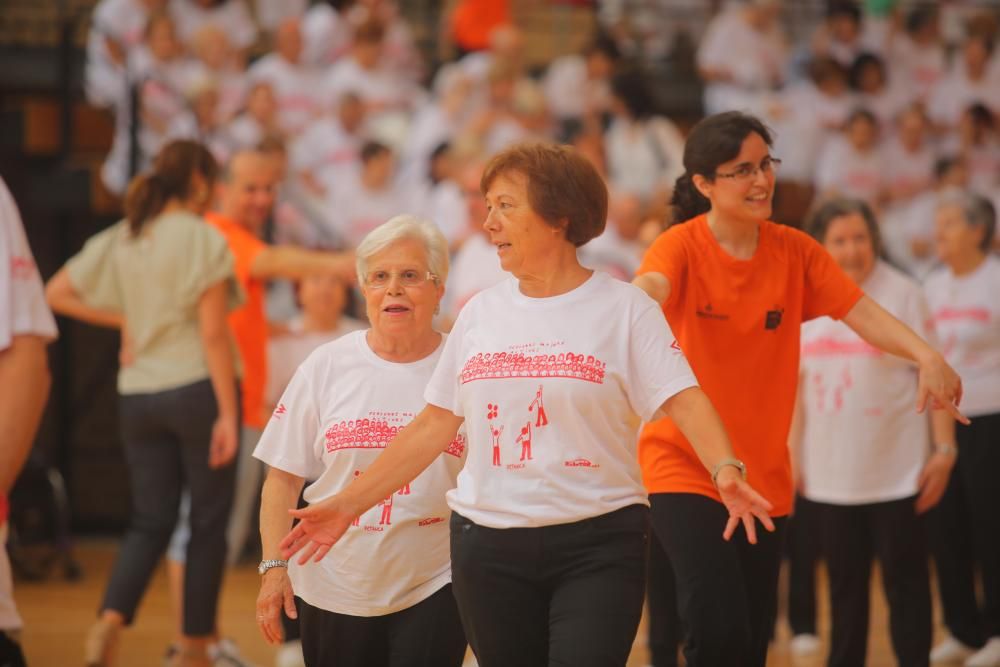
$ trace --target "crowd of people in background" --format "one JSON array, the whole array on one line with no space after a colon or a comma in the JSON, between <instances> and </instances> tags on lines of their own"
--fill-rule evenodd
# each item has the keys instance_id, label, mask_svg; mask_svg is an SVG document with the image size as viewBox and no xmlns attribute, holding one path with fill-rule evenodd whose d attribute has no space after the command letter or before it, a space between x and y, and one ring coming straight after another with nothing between
<instances>
[{"instance_id":1,"label":"crowd of people in background","mask_svg":"<svg viewBox=\"0 0 1000 667\"><path fill-rule=\"evenodd\" d=\"M105 665L120 627L130 623L154 561L165 551L172 562L178 638L173 651L184 665L239 654L223 644L215 618L218 571L260 545L250 536L263 474L251 454L296 369L315 348L366 325L351 252L387 220L404 213L434 222L451 261L444 293L435 296L434 326L447 332L471 297L505 279L489 229L480 178L490 157L526 141L563 142L586 158L608 188L606 228L576 249L581 265L625 281L661 267L646 250L672 222L680 184L693 191L684 120L665 116L656 63L676 48L679 24L692 40L706 115L741 110L761 119L759 152L745 174L714 172L736 156L721 156L695 175L736 185L764 177L777 180L774 220L807 229L863 291L933 344L964 379L967 426L915 417L900 403L875 410L848 391L879 392L883 380L915 393L917 372L904 361L892 365L844 325L821 320L804 328L794 435L796 517L762 540L777 554L786 528L793 560L792 649L805 654L818 649L811 571L817 552L829 561L834 627L831 665L857 665L867 631L868 567L879 556L890 598L893 643L901 664L964 660L969 667L1000 665L1000 542L988 509L1000 503L989 476L1000 460L1000 263L994 225L1000 198L1000 57L995 54L1000 12L973 1L857 3L832 0L811 34L791 39L786 4L775 0L734 0L709 13L701 3L677 3L676 12L626 0L596 2L593 34L582 49L540 66L527 60L526 35L506 2L459 2L441 36L455 45L451 60L432 64L417 47L413 31L393 0L280 1L251 0L101 0L93 12L85 79L87 99L115 116L114 141L100 174L107 190L124 198L128 220L89 244L49 286L50 303L58 312L122 330L123 437L132 442L133 483L162 485L166 504L135 508L152 529L129 533L130 565L119 565L87 647L93 664ZM180 286L173 309L184 312L186 329L170 333L203 356L196 368L159 368L155 358L174 358L150 332L174 325L132 313L152 329L122 326L142 297L127 298L149 250L128 245L146 222L170 215L182 218L205 253L185 259L202 280ZM183 484L140 450L158 437L141 413L162 400L185 412L177 384L221 408L203 416L199 437L215 458L177 463L203 485ZM844 464L826 440L845 418L878 419L896 445ZM912 554L931 553L950 576L938 577L948 637L932 651L920 635L930 607L927 561ZM652 610L650 643L656 667L676 665L677 641L662 621L679 611L661 598ZM240 361L228 370L211 331L196 329L199 317L216 321L228 310ZM778 470L778 518L790 514L793 478L775 455L765 462ZM763 598L751 633L754 656L765 656L771 601ZM276 505L282 512L296 505L308 465L283 468L293 478ZM664 509L675 486L647 472L646 486ZM850 484L868 465L896 467L897 477ZM684 608L689 642L713 637ZM678 544L655 544L653 562L685 555ZM659 441L683 437L655 430L642 441L648 457ZM228 518L228 552L210 538ZM873 536L851 542L844 536L862 523ZM113 280L102 273L101 258L121 264ZM982 572L984 602L976 601L973 570ZM848 311L841 303L800 317ZM931 521L926 543L923 513L939 504ZM927 444L907 451L904 432ZM654 501L654 525L670 523ZM191 553L203 554L193 572L184 565ZM233 374L242 377L240 396L231 395ZM669 562L652 576L672 578ZM232 262L212 258L228 246ZM896 614L905 605L915 615L907 621ZM806 261L803 276L820 271ZM883 540L887 524L900 532Z\"/></svg>"}]
</instances>

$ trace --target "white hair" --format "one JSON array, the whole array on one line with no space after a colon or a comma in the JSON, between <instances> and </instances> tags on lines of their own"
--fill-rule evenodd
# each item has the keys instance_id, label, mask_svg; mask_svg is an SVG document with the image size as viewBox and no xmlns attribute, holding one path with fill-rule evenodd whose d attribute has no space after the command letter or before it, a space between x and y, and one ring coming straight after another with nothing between
<instances>
[{"instance_id":1,"label":"white hair","mask_svg":"<svg viewBox=\"0 0 1000 667\"><path fill-rule=\"evenodd\" d=\"M449 248L447 240L438 227L429 221L410 214L402 214L392 218L368 233L356 248L356 266L359 283L363 285L368 271L368 261L375 255L397 242L408 239L416 240L422 243L427 253L429 271L437 276L440 284L445 284L449 269Z\"/></svg>"}]
</instances>

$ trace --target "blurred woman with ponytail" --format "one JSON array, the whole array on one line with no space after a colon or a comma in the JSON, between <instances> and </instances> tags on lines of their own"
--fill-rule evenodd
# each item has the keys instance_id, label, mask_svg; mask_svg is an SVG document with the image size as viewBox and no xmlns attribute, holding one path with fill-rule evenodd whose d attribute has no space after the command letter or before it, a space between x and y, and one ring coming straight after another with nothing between
<instances>
[{"instance_id":1,"label":"blurred woman with ponytail","mask_svg":"<svg viewBox=\"0 0 1000 667\"><path fill-rule=\"evenodd\" d=\"M873 346L915 362L919 368L918 412L930 404L964 420L956 408L961 396L961 381L945 360L914 332L867 297L817 242L799 230L770 222L778 159L770 155L771 133L758 119L738 111L707 117L691 130L684 149L684 174L676 182L673 197L675 223L650 246L634 282L659 302L679 345L730 434L736 457L717 464L712 472L700 466L694 450L672 421L666 418L647 424L640 437L639 455L651 504L652 525L676 576L676 602L685 631L685 654L688 666L764 667L774 619L783 528L792 508L793 486L787 441L797 389L801 323L825 315L841 320ZM728 517L715 481L722 466L737 467L774 507L776 531L761 533L756 545L743 531L728 541L720 539ZM662 588L652 595L673 595Z\"/></svg>"},{"instance_id":2,"label":"blurred woman with ponytail","mask_svg":"<svg viewBox=\"0 0 1000 667\"><path fill-rule=\"evenodd\" d=\"M175 527L182 485L192 493L191 534L184 590L184 645L177 663L186 667L211 665L206 648L212 635L224 567L226 525L232 500L239 417L234 353L226 322L227 312L242 301L243 295L234 279L233 261L224 238L200 217L209 205L218 168L210 153L197 142L177 141L167 145L155 159L152 171L134 178L125 197L125 219L91 238L47 284L47 298L55 312L95 325L119 329L123 331L123 362L118 375L122 438L133 492L131 521L100 608L99 619L86 636L85 665L110 666L120 629L133 621L135 611Z\"/></svg>"}]
</instances>

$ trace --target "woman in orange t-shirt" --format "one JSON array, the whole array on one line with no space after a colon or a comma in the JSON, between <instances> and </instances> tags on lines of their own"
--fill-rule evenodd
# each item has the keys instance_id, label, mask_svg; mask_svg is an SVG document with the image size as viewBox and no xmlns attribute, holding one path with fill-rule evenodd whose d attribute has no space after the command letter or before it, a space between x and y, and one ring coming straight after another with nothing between
<instances>
[{"instance_id":1,"label":"woman in orange t-shirt","mask_svg":"<svg viewBox=\"0 0 1000 667\"><path fill-rule=\"evenodd\" d=\"M668 321L699 382L723 419L738 458L720 463L712 475L700 465L691 446L668 418L648 424L641 435L639 455L651 501L653 526L676 576L676 598L687 633L685 650L688 666L764 667L774 617L784 518L791 512L793 489L787 439L797 388L800 324L823 314L843 321L874 346L916 362L920 372L918 412L929 400L963 420L956 407L961 395L961 381L944 359L917 335L862 293L819 244L802 232L769 221L778 160L770 155L771 134L758 119L736 111L708 117L691 130L684 151L685 174L677 180L673 197L676 224L660 236L648 250L635 282L661 304ZM763 534L754 548L743 533L728 542L719 538L728 517L713 479L724 465L735 466L773 505L777 531ZM670 592L661 586L651 596L668 605ZM650 633L660 632L655 619Z\"/></svg>"}]
</instances>

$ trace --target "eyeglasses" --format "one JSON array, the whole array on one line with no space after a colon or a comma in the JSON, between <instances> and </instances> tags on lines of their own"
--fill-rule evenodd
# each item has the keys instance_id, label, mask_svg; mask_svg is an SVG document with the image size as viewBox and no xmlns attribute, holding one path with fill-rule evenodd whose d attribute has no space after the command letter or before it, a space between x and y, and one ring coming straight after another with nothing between
<instances>
[{"instance_id":1,"label":"eyeglasses","mask_svg":"<svg viewBox=\"0 0 1000 667\"><path fill-rule=\"evenodd\" d=\"M365 285L370 288L375 289L385 289L390 283L393 276L396 276L400 285L404 287L418 287L422 285L427 281L438 282L438 276L430 271L423 272L413 269L408 269L397 273L381 270L368 273L365 278Z\"/></svg>"},{"instance_id":2,"label":"eyeglasses","mask_svg":"<svg viewBox=\"0 0 1000 667\"><path fill-rule=\"evenodd\" d=\"M777 170L782 161L780 159L769 156L763 159L758 166L747 164L743 164L733 171L728 173L715 173L716 178L724 178L743 181L751 179L757 175L758 171L765 174L769 174Z\"/></svg>"}]
</instances>

